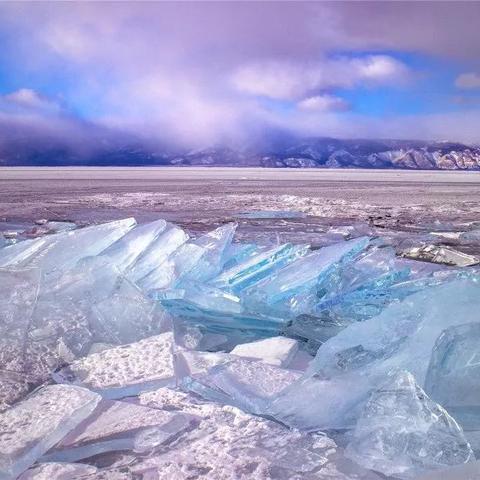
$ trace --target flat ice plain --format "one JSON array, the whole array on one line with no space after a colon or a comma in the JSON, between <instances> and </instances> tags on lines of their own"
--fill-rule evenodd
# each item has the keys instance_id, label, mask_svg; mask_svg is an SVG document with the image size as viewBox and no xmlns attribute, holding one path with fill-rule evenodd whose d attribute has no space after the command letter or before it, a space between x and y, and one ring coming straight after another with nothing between
<instances>
[{"instance_id":1,"label":"flat ice plain","mask_svg":"<svg viewBox=\"0 0 480 480\"><path fill-rule=\"evenodd\" d=\"M176 223L189 230L203 232L228 220L237 220L237 214L259 210L287 210L304 212L307 217L278 220L239 219L238 239L258 239L258 235L279 235L280 241L290 241L300 233L303 241L315 242L314 234L327 225L348 225L358 221L374 224L385 230L430 231L435 228L435 222L455 222L459 224L478 220L480 212L480 172L322 169L285 169L190 167L61 167L57 168L1 167L0 172L0 218L22 221L44 218L90 223L134 216L140 222L162 218Z\"/></svg>"}]
</instances>

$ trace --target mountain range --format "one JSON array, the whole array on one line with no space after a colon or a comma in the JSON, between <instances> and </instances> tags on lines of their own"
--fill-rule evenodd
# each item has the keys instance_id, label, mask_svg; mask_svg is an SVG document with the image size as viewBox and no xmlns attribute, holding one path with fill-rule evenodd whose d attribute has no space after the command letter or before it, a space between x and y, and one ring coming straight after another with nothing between
<instances>
[{"instance_id":1,"label":"mountain range","mask_svg":"<svg viewBox=\"0 0 480 480\"><path fill-rule=\"evenodd\" d=\"M49 166L72 165L107 166L136 166L143 165L261 167L280 168L355 168L445 170L480 170L480 146L475 146L452 142L436 142L401 140L341 139L320 137L316 138L301 138L288 136L263 142L257 141L250 145L239 148L216 146L194 150L146 145L130 138L127 144L110 138L96 142L94 147L86 149L77 148L67 142L53 141L32 141L24 137L17 137L10 141L0 141L0 166Z\"/></svg>"}]
</instances>

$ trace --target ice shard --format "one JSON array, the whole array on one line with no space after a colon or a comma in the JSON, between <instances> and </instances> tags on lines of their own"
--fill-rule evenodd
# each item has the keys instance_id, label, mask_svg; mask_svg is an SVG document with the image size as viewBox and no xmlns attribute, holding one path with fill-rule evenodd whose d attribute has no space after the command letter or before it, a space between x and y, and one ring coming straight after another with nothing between
<instances>
[{"instance_id":1,"label":"ice shard","mask_svg":"<svg viewBox=\"0 0 480 480\"><path fill-rule=\"evenodd\" d=\"M17 480L74 480L82 478L89 478L89 475L95 474L98 470L96 467L89 465L76 463L47 462L49 463L41 463L37 464L23 473Z\"/></svg>"},{"instance_id":2,"label":"ice shard","mask_svg":"<svg viewBox=\"0 0 480 480\"><path fill-rule=\"evenodd\" d=\"M466 436L476 451L480 450L480 322L459 325L448 328L441 333L434 346L425 382L425 390L429 396L447 409L461 425L464 430Z\"/></svg>"},{"instance_id":3,"label":"ice shard","mask_svg":"<svg viewBox=\"0 0 480 480\"><path fill-rule=\"evenodd\" d=\"M68 366L54 373L54 380L60 383L69 383L86 387L101 394L104 398L115 399L138 394L140 392L175 383L175 376L173 358L173 349L174 341L172 333L167 332L159 335L150 337L135 343L111 348L74 361Z\"/></svg>"},{"instance_id":4,"label":"ice shard","mask_svg":"<svg viewBox=\"0 0 480 480\"><path fill-rule=\"evenodd\" d=\"M127 277L133 282L137 282L149 274L167 260L168 256L170 255L188 240L188 234L178 227L167 224L166 228L140 255L127 273Z\"/></svg>"},{"instance_id":5,"label":"ice shard","mask_svg":"<svg viewBox=\"0 0 480 480\"><path fill-rule=\"evenodd\" d=\"M425 390L434 400L447 407L459 407L469 409L477 409L480 416L480 322L475 322L450 327L443 331L438 338L433 348L425 383Z\"/></svg>"},{"instance_id":6,"label":"ice shard","mask_svg":"<svg viewBox=\"0 0 480 480\"><path fill-rule=\"evenodd\" d=\"M0 369L16 372L23 372L24 353L28 329L38 296L40 273L37 269L24 269L20 270L6 269L0 269L0 283L2 287L0 293Z\"/></svg>"},{"instance_id":7,"label":"ice shard","mask_svg":"<svg viewBox=\"0 0 480 480\"><path fill-rule=\"evenodd\" d=\"M227 314L240 314L243 310L240 297L235 295L205 284L189 282L185 282L181 288L171 289L154 290L149 293L150 297L158 301L172 309L179 310L183 307L188 308L189 305L194 305L199 308L209 310L223 312Z\"/></svg>"},{"instance_id":8,"label":"ice shard","mask_svg":"<svg viewBox=\"0 0 480 480\"><path fill-rule=\"evenodd\" d=\"M353 432L352 439L346 449L346 456L363 466L397 478L411 478L428 471L468 462L474 459L472 450L461 429L452 417L439 405L432 401L416 383L414 378L409 372L401 371L394 374L381 386L372 393Z\"/></svg>"},{"instance_id":9,"label":"ice shard","mask_svg":"<svg viewBox=\"0 0 480 480\"><path fill-rule=\"evenodd\" d=\"M271 399L297 380L301 374L292 370L284 369L258 361L251 360L244 358L240 358L214 367L204 374L184 380L187 388L207 399L236 406L244 410L257 414L264 414Z\"/></svg>"},{"instance_id":10,"label":"ice shard","mask_svg":"<svg viewBox=\"0 0 480 480\"><path fill-rule=\"evenodd\" d=\"M144 291L159 289L174 288L177 284L199 261L206 251L201 247L191 243L185 243L169 255L165 261L164 261L145 276L136 282Z\"/></svg>"},{"instance_id":11,"label":"ice shard","mask_svg":"<svg viewBox=\"0 0 480 480\"><path fill-rule=\"evenodd\" d=\"M26 399L0 414L0 476L1 480L10 480L15 478L29 467L50 448L54 445L92 413L101 399L99 395L82 388L65 385L52 385L41 388Z\"/></svg>"},{"instance_id":12,"label":"ice shard","mask_svg":"<svg viewBox=\"0 0 480 480\"><path fill-rule=\"evenodd\" d=\"M354 427L363 406L368 397L372 385L376 384L382 377L371 377L363 378L356 372L330 378L318 376L304 376L291 384L271 398L264 413L269 416L292 428L313 432L332 430L342 430Z\"/></svg>"},{"instance_id":13,"label":"ice shard","mask_svg":"<svg viewBox=\"0 0 480 480\"><path fill-rule=\"evenodd\" d=\"M238 264L223 272L210 282L218 288L229 289L236 293L255 283L271 274L271 272L284 266L299 257L306 254L308 250L308 246L303 245L297 246L289 244L284 244L259 253Z\"/></svg>"},{"instance_id":14,"label":"ice shard","mask_svg":"<svg viewBox=\"0 0 480 480\"><path fill-rule=\"evenodd\" d=\"M16 268L21 267L29 261L33 257L45 249L52 244L50 239L46 238L40 238L38 239L25 240L14 244L5 246L0 249L0 267L14 267Z\"/></svg>"},{"instance_id":15,"label":"ice shard","mask_svg":"<svg viewBox=\"0 0 480 480\"><path fill-rule=\"evenodd\" d=\"M44 251L30 259L27 264L29 266L34 266L42 269L42 273L46 274L53 273L60 274L72 267L81 259L87 257L97 255L122 237L134 227L137 222L132 218L102 224L90 226L83 228L52 235L48 237L48 244Z\"/></svg>"},{"instance_id":16,"label":"ice shard","mask_svg":"<svg viewBox=\"0 0 480 480\"><path fill-rule=\"evenodd\" d=\"M139 453L150 451L189 428L195 423L195 416L164 411L130 403L115 401L104 400L100 404L92 417L85 420L74 430L68 434L43 457L41 461L66 462L73 462L111 451L132 450Z\"/></svg>"},{"instance_id":17,"label":"ice shard","mask_svg":"<svg viewBox=\"0 0 480 480\"><path fill-rule=\"evenodd\" d=\"M191 242L196 245L204 249L204 253L201 257L198 262L186 275L186 279L198 281L207 281L214 277L220 273L227 259L227 251L233 239L237 226L235 223L229 223L218 228L213 231L199 237Z\"/></svg>"},{"instance_id":18,"label":"ice shard","mask_svg":"<svg viewBox=\"0 0 480 480\"><path fill-rule=\"evenodd\" d=\"M159 220L138 226L129 231L115 242L104 250L100 255L105 257L112 263L122 272L126 271L159 236L166 229L167 225L166 220Z\"/></svg>"},{"instance_id":19,"label":"ice shard","mask_svg":"<svg viewBox=\"0 0 480 480\"><path fill-rule=\"evenodd\" d=\"M290 338L278 336L252 342L237 345L231 352L231 354L249 358L262 360L266 363L282 367L288 367L298 350L298 342L295 340Z\"/></svg>"},{"instance_id":20,"label":"ice shard","mask_svg":"<svg viewBox=\"0 0 480 480\"><path fill-rule=\"evenodd\" d=\"M95 325L95 332L97 340L114 344L124 344L134 342L158 333L155 329L155 306L152 301L145 297L141 291L134 285L125 279L119 279L115 288L110 295L92 306L93 314L91 320L91 325Z\"/></svg>"},{"instance_id":21,"label":"ice shard","mask_svg":"<svg viewBox=\"0 0 480 480\"><path fill-rule=\"evenodd\" d=\"M325 247L300 258L249 288L246 297L246 302L250 309L271 310L273 305L290 299L301 292L308 291L313 288L322 290L322 282L329 283L328 277L344 262L348 262L364 249L368 243L368 239L361 238Z\"/></svg>"}]
</instances>

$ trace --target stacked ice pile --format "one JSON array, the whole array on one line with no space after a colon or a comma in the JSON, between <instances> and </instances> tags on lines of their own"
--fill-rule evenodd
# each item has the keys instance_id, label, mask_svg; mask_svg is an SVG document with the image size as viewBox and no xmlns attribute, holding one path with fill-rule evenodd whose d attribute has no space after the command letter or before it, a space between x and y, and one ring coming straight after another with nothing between
<instances>
[{"instance_id":1,"label":"stacked ice pile","mask_svg":"<svg viewBox=\"0 0 480 480\"><path fill-rule=\"evenodd\" d=\"M133 218L22 241L0 248L0 479L341 479L478 478L480 468L474 457L480 449L480 286L476 269L455 269L398 258L379 238L354 238L313 251L306 245L259 245L234 243L235 224L228 224L196 238L162 220L138 226Z\"/></svg>"}]
</instances>

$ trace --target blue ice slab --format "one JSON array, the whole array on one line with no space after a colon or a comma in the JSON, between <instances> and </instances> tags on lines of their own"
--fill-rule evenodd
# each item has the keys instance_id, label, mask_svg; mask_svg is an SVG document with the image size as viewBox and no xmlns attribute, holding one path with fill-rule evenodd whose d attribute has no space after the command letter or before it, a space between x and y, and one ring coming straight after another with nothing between
<instances>
[{"instance_id":1,"label":"blue ice slab","mask_svg":"<svg viewBox=\"0 0 480 480\"><path fill-rule=\"evenodd\" d=\"M247 312L239 304L237 297L221 290L202 286L191 299L185 289L158 291L154 293L155 297L172 316L188 321L194 325L199 325L213 333L223 333L238 330L241 338L245 341L276 335L284 328L287 322L285 318Z\"/></svg>"},{"instance_id":2,"label":"blue ice slab","mask_svg":"<svg viewBox=\"0 0 480 480\"><path fill-rule=\"evenodd\" d=\"M122 277L116 284L114 289L111 294L102 300L92 305L92 314L90 323L94 330L95 340L115 344L124 344L133 342L152 335L158 333L155 329L155 305L151 300L144 296L142 292L134 285Z\"/></svg>"},{"instance_id":3,"label":"blue ice slab","mask_svg":"<svg viewBox=\"0 0 480 480\"><path fill-rule=\"evenodd\" d=\"M239 218L266 220L271 219L285 219L304 218L307 216L304 212L294 211L265 210L260 210L258 211L246 212L235 215Z\"/></svg>"},{"instance_id":4,"label":"blue ice slab","mask_svg":"<svg viewBox=\"0 0 480 480\"><path fill-rule=\"evenodd\" d=\"M136 282L145 291L166 288L174 288L194 267L205 253L205 249L200 246L190 243L184 243L172 253L159 265L147 275Z\"/></svg>"},{"instance_id":5,"label":"blue ice slab","mask_svg":"<svg viewBox=\"0 0 480 480\"><path fill-rule=\"evenodd\" d=\"M319 249L296 260L248 289L245 299L246 304L251 309L259 308L263 311L273 305L291 298L299 293L315 289L327 288L330 284L335 271L339 266L350 261L368 245L368 239L363 237L359 239L339 243Z\"/></svg>"},{"instance_id":6,"label":"blue ice slab","mask_svg":"<svg viewBox=\"0 0 480 480\"><path fill-rule=\"evenodd\" d=\"M135 219L130 218L121 220L60 233L46 237L47 243L46 247L28 260L27 265L41 268L44 275L54 274L57 276L71 268L81 259L86 257L98 255L107 248L122 237L134 227L136 223Z\"/></svg>"},{"instance_id":7,"label":"blue ice slab","mask_svg":"<svg viewBox=\"0 0 480 480\"><path fill-rule=\"evenodd\" d=\"M301 245L283 244L260 253L226 270L211 281L211 284L219 288L229 289L235 292L239 292L264 278L269 276L274 271L284 266L307 253L310 248L306 245Z\"/></svg>"},{"instance_id":8,"label":"blue ice slab","mask_svg":"<svg viewBox=\"0 0 480 480\"><path fill-rule=\"evenodd\" d=\"M255 244L232 243L225 251L225 256L226 260L224 266L224 270L227 270L243 262L265 250L265 247L261 247Z\"/></svg>"},{"instance_id":9,"label":"blue ice slab","mask_svg":"<svg viewBox=\"0 0 480 480\"><path fill-rule=\"evenodd\" d=\"M228 247L230 246L237 227L236 223L229 223L218 228L213 231L199 237L191 242L191 243L204 249L204 253L199 260L187 274L186 272L185 279L189 281L207 281L219 274L222 270L224 265L228 258Z\"/></svg>"},{"instance_id":10,"label":"blue ice slab","mask_svg":"<svg viewBox=\"0 0 480 480\"><path fill-rule=\"evenodd\" d=\"M192 282L188 283L184 282L181 288L168 290L168 289L150 291L149 296L163 305L168 307L181 309L183 305L186 309L190 305L194 305L199 308L207 310L211 310L233 315L242 313L243 309L239 297L235 295L216 288L211 286Z\"/></svg>"},{"instance_id":11,"label":"blue ice slab","mask_svg":"<svg viewBox=\"0 0 480 480\"><path fill-rule=\"evenodd\" d=\"M192 241L184 243L171 253L168 257L145 276L137 280L137 284L146 291L165 288L173 288L179 285L184 279L188 281L205 281L220 272L225 261L225 251L230 244L236 228L236 224L227 224Z\"/></svg>"},{"instance_id":12,"label":"blue ice slab","mask_svg":"<svg viewBox=\"0 0 480 480\"><path fill-rule=\"evenodd\" d=\"M100 256L106 257L110 263L114 264L121 272L126 271L148 248L166 229L167 225L165 220L160 219L156 221L148 223L135 227L103 251Z\"/></svg>"},{"instance_id":13,"label":"blue ice slab","mask_svg":"<svg viewBox=\"0 0 480 480\"><path fill-rule=\"evenodd\" d=\"M40 272L36 269L0 269L0 371L2 375L0 379L0 408L10 404L22 397L28 389L27 380L31 380L27 366L26 349L28 342L28 333L37 301L40 284Z\"/></svg>"},{"instance_id":14,"label":"blue ice slab","mask_svg":"<svg viewBox=\"0 0 480 480\"><path fill-rule=\"evenodd\" d=\"M431 352L437 338L446 327L460 324L466 320L472 322L478 322L477 312L480 305L480 287L475 278L452 281L444 285L430 287L410 296L401 302L389 305L379 316L360 322L353 323L321 345L314 359L310 364L303 384L292 389L291 396L299 395L309 389L322 400L323 409L311 412L306 405L297 407L295 398L279 399L275 416L281 420L285 415L292 417L301 417L304 424L322 428L338 428L342 425L349 425L352 421L352 405L361 405L365 400L365 396L393 369L404 369L414 372L420 386L423 386ZM333 410L336 403L340 405L344 402L347 391L348 408L338 409L333 416L324 414L328 409L325 403L327 398Z\"/></svg>"},{"instance_id":15,"label":"blue ice slab","mask_svg":"<svg viewBox=\"0 0 480 480\"><path fill-rule=\"evenodd\" d=\"M168 257L188 240L188 234L180 228L173 225L167 225L166 229L159 235L137 259L126 274L128 278L134 282L138 282L149 274L167 260Z\"/></svg>"}]
</instances>

